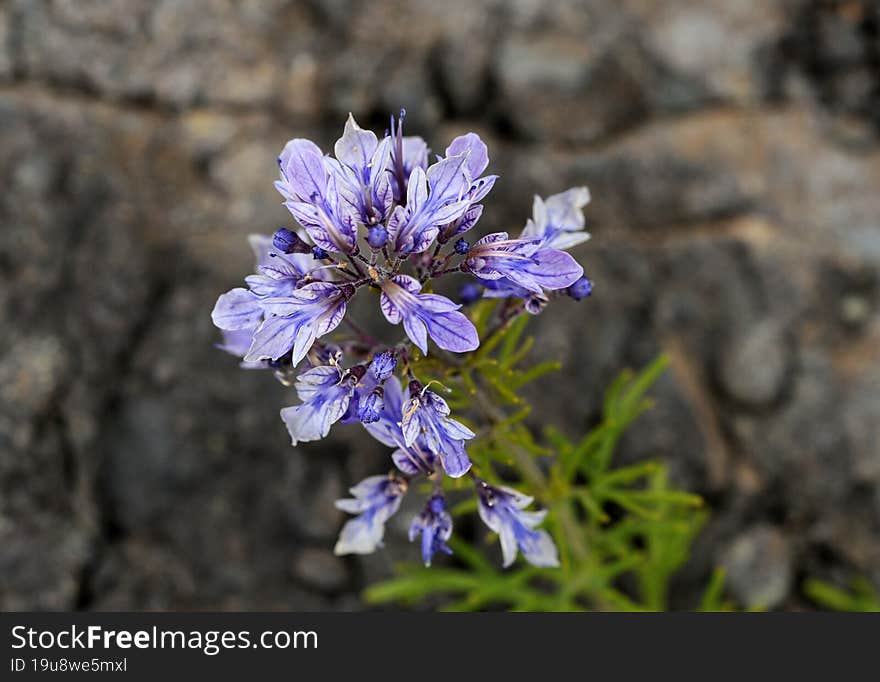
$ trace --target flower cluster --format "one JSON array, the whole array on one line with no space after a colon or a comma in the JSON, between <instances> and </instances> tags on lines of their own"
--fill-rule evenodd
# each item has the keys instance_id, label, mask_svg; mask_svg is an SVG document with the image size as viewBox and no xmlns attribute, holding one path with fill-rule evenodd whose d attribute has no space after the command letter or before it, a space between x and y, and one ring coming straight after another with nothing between
<instances>
[{"instance_id":1,"label":"flower cluster","mask_svg":"<svg viewBox=\"0 0 880 682\"><path fill-rule=\"evenodd\" d=\"M220 295L211 317L223 334L222 349L240 357L245 368L269 368L286 385L294 384L300 403L280 410L293 444L326 438L333 424L359 422L373 438L394 449L391 456L396 472L367 478L350 490L353 498L337 501L337 507L356 516L345 524L336 547L336 553L368 553L381 546L386 521L397 511L413 477L423 476L434 483L434 491L410 527L410 540L420 536L424 562L429 565L435 552L447 552L453 525L441 487L442 476L474 478L481 519L500 536L505 566L521 551L527 562L542 566L557 565L556 549L547 533L535 528L544 515L524 510L533 499L508 488L490 485L474 475L466 447L476 433L451 416L447 401L417 378L411 362L417 350L428 355L430 339L437 348L454 353L471 352L480 346L477 330L461 309L481 297L506 298L508 319L522 310L537 315L553 296L565 294L578 301L591 293L592 285L567 249L587 239L582 210L590 198L586 188L575 188L545 199L535 198L533 215L517 238L497 231L470 243L464 237L482 218L482 202L499 176L486 174L489 161L486 145L474 132L456 138L432 164L424 139L403 135L404 111L382 138L360 127L350 115L330 157L307 139L288 141L279 157L280 178L275 184L297 225L279 228L272 236L250 236L257 271L245 279L246 285ZM382 315L391 325L402 325L407 339L390 344L377 342L346 315L349 301L363 290L375 290ZM460 289L460 304L431 291L434 280L456 273L471 277ZM345 321L354 331L328 337Z\"/></svg>"}]
</instances>

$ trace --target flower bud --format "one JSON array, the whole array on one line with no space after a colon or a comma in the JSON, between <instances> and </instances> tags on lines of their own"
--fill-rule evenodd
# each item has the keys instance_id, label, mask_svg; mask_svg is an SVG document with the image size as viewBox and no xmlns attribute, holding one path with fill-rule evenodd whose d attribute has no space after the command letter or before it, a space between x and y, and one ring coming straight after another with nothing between
<instances>
[{"instance_id":1,"label":"flower bud","mask_svg":"<svg viewBox=\"0 0 880 682\"><path fill-rule=\"evenodd\" d=\"M378 421L384 408L384 401L381 389L376 389L360 400L358 411L358 417L362 423L367 424Z\"/></svg>"},{"instance_id":2,"label":"flower bud","mask_svg":"<svg viewBox=\"0 0 880 682\"><path fill-rule=\"evenodd\" d=\"M591 280L584 276L582 277L569 286L566 292L570 297L578 301L591 295L593 287Z\"/></svg>"},{"instance_id":3,"label":"flower bud","mask_svg":"<svg viewBox=\"0 0 880 682\"><path fill-rule=\"evenodd\" d=\"M273 246L284 254L299 253L309 253L313 248L307 244L294 232L281 226L273 235Z\"/></svg>"},{"instance_id":4,"label":"flower bud","mask_svg":"<svg viewBox=\"0 0 880 682\"><path fill-rule=\"evenodd\" d=\"M388 236L386 228L380 225L376 225L369 228L367 236L367 243L374 249L380 249L386 244Z\"/></svg>"},{"instance_id":5,"label":"flower bud","mask_svg":"<svg viewBox=\"0 0 880 682\"><path fill-rule=\"evenodd\" d=\"M396 366L397 362L391 351L386 351L375 356L374 357L370 366L370 370L374 378L381 384L390 377Z\"/></svg>"}]
</instances>

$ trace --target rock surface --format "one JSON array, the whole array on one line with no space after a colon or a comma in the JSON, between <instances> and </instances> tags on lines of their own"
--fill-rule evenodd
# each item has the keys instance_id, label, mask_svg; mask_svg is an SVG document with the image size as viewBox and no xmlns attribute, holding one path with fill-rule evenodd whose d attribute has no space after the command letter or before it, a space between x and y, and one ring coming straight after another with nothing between
<instances>
[{"instance_id":1,"label":"rock surface","mask_svg":"<svg viewBox=\"0 0 880 682\"><path fill-rule=\"evenodd\" d=\"M880 582L880 173L880 5L870 1L587 0L304 2L7 1L0 6L0 448L0 608L11 609L351 609L363 581L388 573L390 557L340 561L328 553L342 519L331 503L351 482L384 466L384 451L342 428L321 445L291 449L277 413L291 393L217 351L209 314L215 298L249 271L245 235L289 222L273 188L276 153L290 136L312 137L328 148L348 111L380 131L397 108L439 150L451 134L474 128L487 138L499 181L488 203L483 226L519 226L530 213L531 197L586 183L595 197L587 213L593 240L578 253L597 286L593 298L552 308L533 325L542 354L563 360L574 378L542 393L542 412L575 432L595 419L602 390L622 366L642 364L664 349L674 365L655 390L659 404L625 440L621 458L665 457L680 484L706 495L714 514L672 599L691 606L713 565L728 565L733 593L743 601L781 608L808 608L798 581L806 574L843 580L858 573Z\"/></svg>"}]
</instances>

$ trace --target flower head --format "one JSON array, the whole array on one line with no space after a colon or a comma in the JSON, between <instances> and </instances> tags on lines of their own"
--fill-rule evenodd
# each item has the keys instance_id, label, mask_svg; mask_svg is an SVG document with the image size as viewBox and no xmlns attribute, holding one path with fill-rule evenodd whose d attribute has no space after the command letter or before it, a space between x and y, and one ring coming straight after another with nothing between
<instances>
[{"instance_id":1,"label":"flower head","mask_svg":"<svg viewBox=\"0 0 880 682\"><path fill-rule=\"evenodd\" d=\"M414 519L409 530L409 538L412 543L421 533L421 554L425 566L430 566L434 555L438 551L448 554L452 554L452 550L445 544L451 536L453 526L451 516L446 510L445 498L440 494L434 494L428 500L421 514Z\"/></svg>"},{"instance_id":2,"label":"flower head","mask_svg":"<svg viewBox=\"0 0 880 682\"><path fill-rule=\"evenodd\" d=\"M407 488L406 480L390 473L386 476L374 476L366 478L350 490L353 498L337 500L336 507L350 514L357 514L356 518L347 521L343 527L334 549L335 555L371 553L381 546L386 522L398 509Z\"/></svg>"},{"instance_id":3,"label":"flower head","mask_svg":"<svg viewBox=\"0 0 880 682\"><path fill-rule=\"evenodd\" d=\"M356 516L345 523L335 549L337 554L370 552L381 545L386 520L398 509L411 477L425 476L436 490L410 528L410 540L420 537L422 558L428 566L437 552L447 552L453 524L442 494L442 474L459 479L473 468L465 446L476 434L450 414L449 404L416 376L427 366L411 346L427 355L429 337L440 349L458 353L473 351L481 345L476 328L456 302L433 292L435 278L464 273L474 276L459 289L462 304L473 303L482 296L523 299L473 310L491 336L523 308L535 315L546 306L554 289L580 301L593 290L581 267L564 250L587 239L582 210L590 195L584 187L534 201L533 214L518 239L498 231L474 242L462 237L483 217L482 203L498 178L488 174L488 148L475 132L458 136L430 164L428 146L422 138L403 135L404 110L382 138L360 127L350 114L330 157L309 139L290 139L279 156L280 179L274 183L299 226L277 228L272 236L252 235L248 238L257 263L244 284L219 296L211 316L224 335L220 348L241 358L243 368L269 368L286 387L294 380L300 403L280 410L293 444L325 438L334 423L359 424L375 439L393 449L391 458L399 473L367 478L350 490L353 498L336 501L337 507ZM535 529L545 514L523 511L532 499L511 489L478 482L479 514L500 537L506 567L520 550L529 562L541 566L557 565L556 549L546 531ZM350 333L337 332L332 339L317 340L337 329L347 313L348 302L362 290L378 292L381 312L389 323L402 326L408 340L377 341L380 332L349 318ZM344 353L359 362L347 370L339 363ZM308 357L307 368L296 369Z\"/></svg>"},{"instance_id":4,"label":"flower head","mask_svg":"<svg viewBox=\"0 0 880 682\"><path fill-rule=\"evenodd\" d=\"M514 562L518 549L530 564L543 567L555 567L559 565L557 550L550 535L546 531L534 529L545 519L546 511L528 512L524 510L534 499L508 487L492 486L480 480L477 487L479 499L478 512L485 524L500 536L504 567L510 566Z\"/></svg>"}]
</instances>

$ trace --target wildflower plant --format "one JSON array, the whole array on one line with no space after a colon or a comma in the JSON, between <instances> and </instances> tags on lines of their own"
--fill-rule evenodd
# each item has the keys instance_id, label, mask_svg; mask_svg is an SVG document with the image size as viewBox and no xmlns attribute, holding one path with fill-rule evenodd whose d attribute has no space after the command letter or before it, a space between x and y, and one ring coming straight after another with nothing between
<instances>
[{"instance_id":1,"label":"wildflower plant","mask_svg":"<svg viewBox=\"0 0 880 682\"><path fill-rule=\"evenodd\" d=\"M220 296L211 316L224 335L220 348L241 358L244 368L268 370L297 393L298 403L280 410L293 444L324 439L336 424L356 424L389 449L389 470L359 481L336 506L350 515L334 548L337 554L366 554L382 546L387 522L398 511L405 495L419 495L421 511L408 521L410 541L418 542L425 568L450 554L446 567L406 569L398 578L370 590L371 599L417 601L438 594L459 596L461 608L481 608L501 603L513 608L639 607L615 583L627 571L641 584L645 609L663 606L668 577L682 562L702 519L698 497L668 489L664 467L653 462L613 469L612 452L624 429L646 408L644 394L663 367L662 359L636 378L623 376L609 391L603 424L575 443L550 428L538 439L526 422L530 409L519 391L557 366L553 361L525 367L532 341L524 337L525 324L555 299L569 299L568 306L591 295L593 285L568 249L587 240L583 210L591 196L582 186L534 202L533 214L517 236L499 230L476 239L471 237L498 176L489 173L488 148L475 132L454 138L441 155L432 156L423 138L403 135L404 111L381 138L349 118L331 156L307 139L288 141L278 158L280 177L275 184L296 224L249 238L257 266L244 284ZM390 325L403 327L396 342L379 343L350 317L349 301L368 292L376 293L374 306ZM500 542L502 571L454 532L464 516L475 516ZM437 281L455 274L460 277L459 302L433 292ZM626 515L612 524L611 507ZM526 565L508 571L519 555Z\"/></svg>"}]
</instances>

